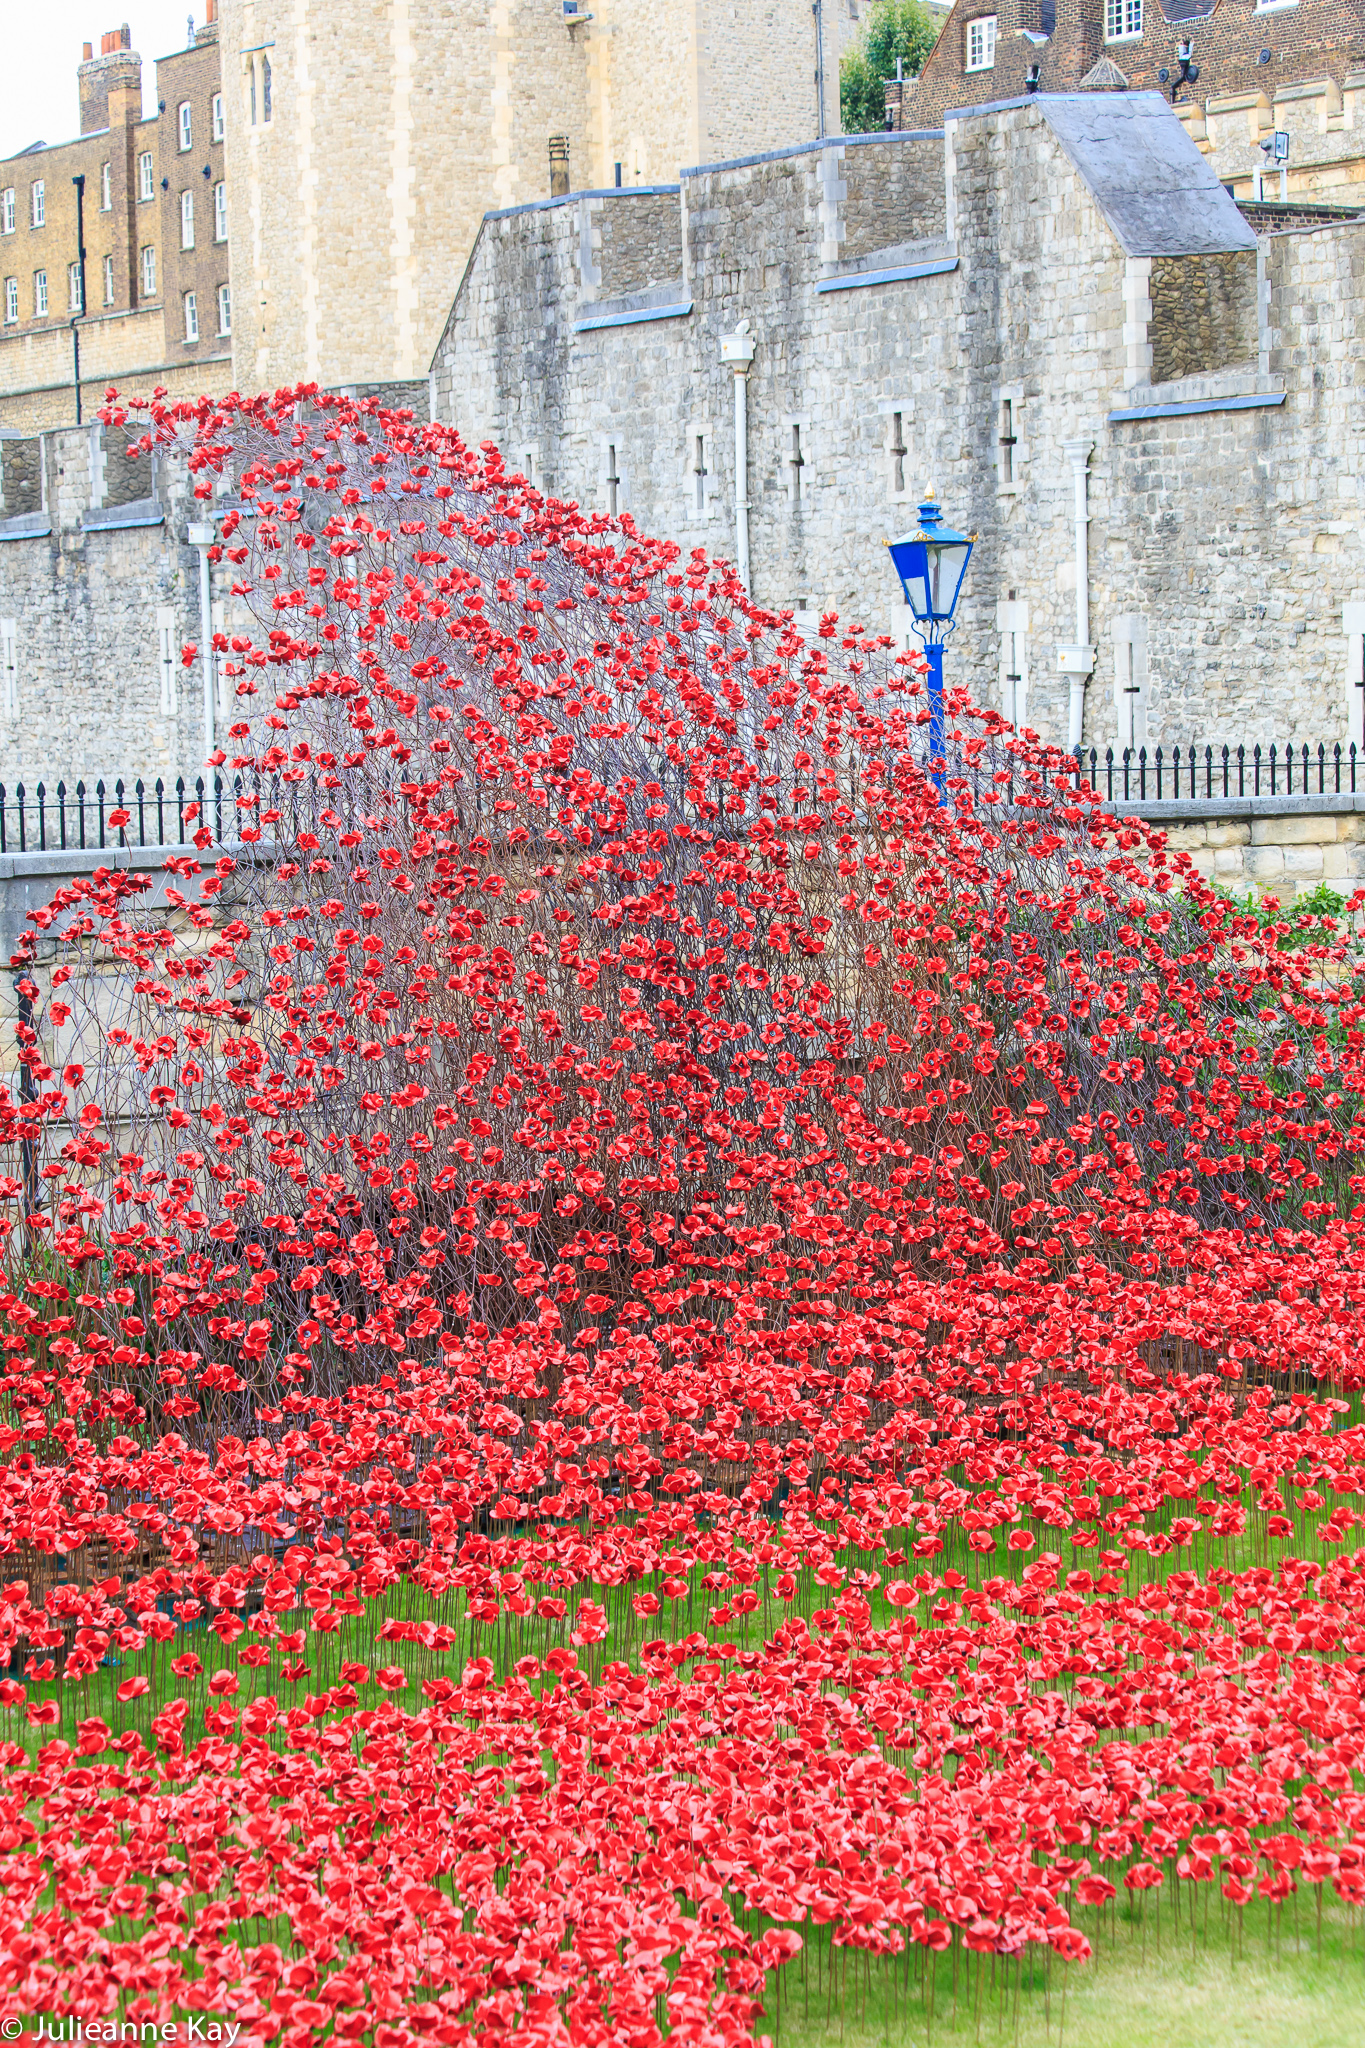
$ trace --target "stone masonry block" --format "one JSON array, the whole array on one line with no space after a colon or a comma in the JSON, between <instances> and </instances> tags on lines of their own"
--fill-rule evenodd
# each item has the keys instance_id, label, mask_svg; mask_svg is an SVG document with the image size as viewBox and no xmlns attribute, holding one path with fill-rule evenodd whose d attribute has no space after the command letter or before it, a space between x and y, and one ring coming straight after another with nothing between
<instances>
[{"instance_id":1,"label":"stone masonry block","mask_svg":"<svg viewBox=\"0 0 1365 2048\"><path fill-rule=\"evenodd\" d=\"M1365 814L1350 813L1339 816L1337 820L1337 838L1345 842L1365 842Z\"/></svg>"},{"instance_id":2,"label":"stone masonry block","mask_svg":"<svg viewBox=\"0 0 1365 2048\"><path fill-rule=\"evenodd\" d=\"M1279 846L1253 846L1247 849L1245 857L1245 871L1250 878L1259 883L1278 881L1285 873L1284 852Z\"/></svg>"},{"instance_id":3,"label":"stone masonry block","mask_svg":"<svg viewBox=\"0 0 1365 2048\"><path fill-rule=\"evenodd\" d=\"M1324 872L1322 847L1318 845L1287 846L1283 851L1284 871L1287 876L1314 882L1321 880Z\"/></svg>"},{"instance_id":4,"label":"stone masonry block","mask_svg":"<svg viewBox=\"0 0 1365 2048\"><path fill-rule=\"evenodd\" d=\"M1210 821L1204 826L1208 845L1218 848L1230 848L1248 845L1251 837L1251 828L1247 823L1235 822Z\"/></svg>"},{"instance_id":5,"label":"stone masonry block","mask_svg":"<svg viewBox=\"0 0 1365 2048\"><path fill-rule=\"evenodd\" d=\"M1196 821L1188 824L1172 825L1166 828L1167 842L1172 851L1192 852L1207 846L1207 828L1204 823Z\"/></svg>"},{"instance_id":6,"label":"stone masonry block","mask_svg":"<svg viewBox=\"0 0 1365 2048\"><path fill-rule=\"evenodd\" d=\"M1317 815L1304 817L1276 817L1253 820L1251 827L1251 844L1268 845L1293 846L1326 844L1338 838L1337 820L1330 816Z\"/></svg>"},{"instance_id":7,"label":"stone masonry block","mask_svg":"<svg viewBox=\"0 0 1365 2048\"><path fill-rule=\"evenodd\" d=\"M1241 881L1245 879L1245 866L1244 857L1240 847L1219 847L1214 853L1214 872L1220 879Z\"/></svg>"}]
</instances>

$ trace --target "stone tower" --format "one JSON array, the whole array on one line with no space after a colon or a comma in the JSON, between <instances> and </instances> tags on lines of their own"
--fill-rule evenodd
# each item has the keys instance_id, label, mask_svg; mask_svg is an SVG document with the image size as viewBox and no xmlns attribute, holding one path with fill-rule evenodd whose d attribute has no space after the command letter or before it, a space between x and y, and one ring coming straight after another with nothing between
<instances>
[{"instance_id":1,"label":"stone tower","mask_svg":"<svg viewBox=\"0 0 1365 2048\"><path fill-rule=\"evenodd\" d=\"M570 186L634 185L672 182L682 167L811 139L821 132L817 76L823 72L825 131L838 131L838 39L850 31L848 0L666 0L223 0L221 45L233 214L234 377L244 391L313 378L330 385L415 381L425 374L483 213L550 196L550 137L568 138Z\"/></svg>"}]
</instances>

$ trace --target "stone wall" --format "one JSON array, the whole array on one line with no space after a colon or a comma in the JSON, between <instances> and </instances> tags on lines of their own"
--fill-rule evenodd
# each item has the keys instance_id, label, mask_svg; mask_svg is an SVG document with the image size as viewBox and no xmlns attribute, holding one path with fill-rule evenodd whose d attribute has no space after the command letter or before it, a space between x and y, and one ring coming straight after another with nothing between
<instances>
[{"instance_id":1,"label":"stone wall","mask_svg":"<svg viewBox=\"0 0 1365 2048\"><path fill-rule=\"evenodd\" d=\"M0 690L0 779L12 803L15 783L24 781L31 802L40 780L54 805L58 784L134 777L195 780L205 765L202 668L182 666L181 647L200 641L197 553L185 538L188 520L202 514L191 493L182 455L127 461L126 435L96 427L60 431L31 440L1 440L7 503L0 521L0 619L15 623L15 696ZM211 572L216 627L231 634L248 624L229 587L232 572L225 566ZM218 727L241 714L219 682Z\"/></svg>"},{"instance_id":2,"label":"stone wall","mask_svg":"<svg viewBox=\"0 0 1365 2048\"><path fill-rule=\"evenodd\" d=\"M1341 223L1269 236L1243 255L1244 222L1228 223L1227 261L1132 254L1052 133L1045 99L953 120L944 139L853 138L688 173L677 205L691 313L666 292L633 323L585 329L580 244L571 202L487 221L432 365L436 412L470 438L537 450L543 487L603 512L610 507L606 450L615 450L618 500L645 528L734 557L733 375L721 359L721 338L747 318L757 347L748 387L751 556L756 600L806 616L828 606L903 637L908 623L882 542L911 523L919 490L932 480L950 519L978 537L947 662L980 701L1004 707L1000 604L1023 623L1025 722L1053 741L1067 740L1071 678L1058 651L1077 644L1074 449L1088 449L1088 625L1095 661L1084 695L1084 743L1120 744L1136 664L1145 742L1365 742L1358 608L1365 603L1365 434L1356 385L1365 323L1365 225ZM1200 374L1153 381L1171 366L1161 335L1167 281L1195 274L1218 321L1207 356L1241 357ZM1133 190L1160 228L1151 164L1119 151ZM921 237L909 237L887 194L919 194ZM1199 159L1171 114L1165 153ZM1103 110L1115 122L1133 102L1113 94ZM1236 211L1211 176L1209 205Z\"/></svg>"},{"instance_id":3,"label":"stone wall","mask_svg":"<svg viewBox=\"0 0 1365 2048\"><path fill-rule=\"evenodd\" d=\"M1186 255L1152 258L1148 292L1152 308L1148 326L1154 384L1256 362L1259 349L1256 252L1233 252L1219 255Z\"/></svg>"},{"instance_id":4,"label":"stone wall","mask_svg":"<svg viewBox=\"0 0 1365 2048\"><path fill-rule=\"evenodd\" d=\"M941 152L936 143L908 142L888 150L853 149L846 152L841 166L847 230L840 251L845 260L855 260L898 244L940 236L945 232L946 197Z\"/></svg>"},{"instance_id":5,"label":"stone wall","mask_svg":"<svg viewBox=\"0 0 1365 2048\"><path fill-rule=\"evenodd\" d=\"M1273 894L1286 905L1325 884L1344 897L1365 884L1365 798L1336 797L1157 803L1142 807L1141 815L1165 831L1171 849L1184 852L1207 881L1238 896ZM1118 810L1137 813L1136 806L1118 806Z\"/></svg>"},{"instance_id":6,"label":"stone wall","mask_svg":"<svg viewBox=\"0 0 1365 2048\"><path fill-rule=\"evenodd\" d=\"M625 195L592 205L591 231L599 291L603 297L627 296L682 277L682 246L676 186L664 190Z\"/></svg>"},{"instance_id":7,"label":"stone wall","mask_svg":"<svg viewBox=\"0 0 1365 2048\"><path fill-rule=\"evenodd\" d=\"M695 0L685 7L660 7L655 0L597 0L567 20L558 0L389 0L222 0L227 162L233 198L234 380L243 391L313 378L331 387L423 375L485 210L532 203L549 195L549 137L566 136L574 190L611 188L619 162L626 188L671 182L681 166L817 134L810 0ZM250 118L253 67L265 52L272 67L272 119ZM624 265L628 277L653 266L644 249Z\"/></svg>"}]
</instances>

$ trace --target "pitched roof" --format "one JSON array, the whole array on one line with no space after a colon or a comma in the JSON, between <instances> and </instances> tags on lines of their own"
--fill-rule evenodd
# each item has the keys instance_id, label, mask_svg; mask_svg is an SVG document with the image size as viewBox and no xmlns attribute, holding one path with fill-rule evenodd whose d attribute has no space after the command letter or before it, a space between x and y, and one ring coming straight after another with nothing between
<instances>
[{"instance_id":1,"label":"pitched roof","mask_svg":"<svg viewBox=\"0 0 1365 2048\"><path fill-rule=\"evenodd\" d=\"M1134 257L1219 253L1256 248L1255 234L1212 169L1160 93L1100 93L1036 96L1035 103L1126 253Z\"/></svg>"}]
</instances>

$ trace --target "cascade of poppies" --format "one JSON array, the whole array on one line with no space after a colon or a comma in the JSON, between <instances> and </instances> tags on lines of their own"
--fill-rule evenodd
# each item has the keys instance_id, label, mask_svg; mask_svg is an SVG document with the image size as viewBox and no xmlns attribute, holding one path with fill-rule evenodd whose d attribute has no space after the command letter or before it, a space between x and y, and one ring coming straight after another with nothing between
<instances>
[{"instance_id":1,"label":"cascade of poppies","mask_svg":"<svg viewBox=\"0 0 1365 2048\"><path fill-rule=\"evenodd\" d=\"M10 1985L75 2010L229 2010L268 2032L468 2042L746 2039L817 1926L880 1953L1087 1951L1071 1912L1161 1884L1292 1885L1306 1858L1347 1906L1362 1897L1363 1573L1342 1546L1359 1518L1365 991L1352 920L1256 913L1223 900L1146 824L1109 815L1064 756L954 696L936 758L922 660L831 613L811 639L746 596L731 567L542 494L449 429L305 388L262 400L105 409L137 449L183 444L247 628L214 642L237 707L204 812L158 878L116 856L37 913L19 952L19 1078L0 1098L7 1264L0 1513L11 1852L0 1873ZM24 1813L37 1796L71 1821L45 1849ZM87 1708L115 1657L120 1723Z\"/></svg>"}]
</instances>

